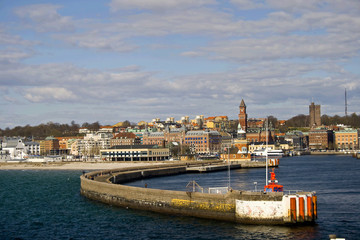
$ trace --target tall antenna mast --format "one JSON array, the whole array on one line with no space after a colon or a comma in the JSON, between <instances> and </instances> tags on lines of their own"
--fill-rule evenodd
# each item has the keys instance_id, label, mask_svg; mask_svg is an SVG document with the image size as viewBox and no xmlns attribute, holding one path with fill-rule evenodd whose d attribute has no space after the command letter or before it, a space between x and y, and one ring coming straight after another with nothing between
<instances>
[{"instance_id":1,"label":"tall antenna mast","mask_svg":"<svg viewBox=\"0 0 360 240\"><path fill-rule=\"evenodd\" d=\"M346 87L345 90L345 115L347 118L347 96Z\"/></svg>"}]
</instances>

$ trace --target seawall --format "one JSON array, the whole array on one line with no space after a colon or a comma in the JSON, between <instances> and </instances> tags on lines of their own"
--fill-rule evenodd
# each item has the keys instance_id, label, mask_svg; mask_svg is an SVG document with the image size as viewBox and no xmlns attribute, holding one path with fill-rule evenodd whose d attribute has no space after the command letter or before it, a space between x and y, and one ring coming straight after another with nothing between
<instances>
[{"instance_id":1,"label":"seawall","mask_svg":"<svg viewBox=\"0 0 360 240\"><path fill-rule=\"evenodd\" d=\"M81 176L81 194L91 199L117 206L163 213L170 214L190 216L228 221L257 224L279 224L303 222L308 221L312 222L315 220L313 211L314 207L312 201L307 210L312 211L311 218L303 219L298 218L295 211L295 215L291 215L289 198L294 198L296 203L296 197L286 196L281 192L271 192L271 193L231 190L224 194L214 194L195 192L176 191L126 186L121 183L146 178L168 175L181 174L186 172L186 164L171 164L167 165L140 167L102 171L97 171L85 174ZM303 193L304 198L310 197L312 193Z\"/></svg>"}]
</instances>

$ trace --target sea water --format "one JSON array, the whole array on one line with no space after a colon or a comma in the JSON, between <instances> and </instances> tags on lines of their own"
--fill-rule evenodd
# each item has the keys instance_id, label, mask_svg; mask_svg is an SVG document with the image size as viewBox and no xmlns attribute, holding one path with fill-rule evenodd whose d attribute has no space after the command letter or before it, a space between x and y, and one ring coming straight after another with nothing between
<instances>
[{"instance_id":1,"label":"sea water","mask_svg":"<svg viewBox=\"0 0 360 240\"><path fill-rule=\"evenodd\" d=\"M280 184L284 185L284 191L293 190L316 191L318 198L318 215L317 224L313 226L274 226L248 225L188 217L161 214L116 207L86 199L79 194L81 171L29 170L0 170L0 239L329 239L329 234L335 234L339 237L349 239L360 239L360 187L359 183L360 161L349 156L300 156L302 157L281 158L279 167L275 169L276 177ZM194 180L202 187L225 187L229 185L234 189L243 190L254 190L256 185L257 190L262 189L265 183L265 168L245 169L232 170L230 174L226 171L198 174L188 174L156 178L139 181L129 184L135 186L166 189L187 191L186 186L189 182Z\"/></svg>"}]
</instances>

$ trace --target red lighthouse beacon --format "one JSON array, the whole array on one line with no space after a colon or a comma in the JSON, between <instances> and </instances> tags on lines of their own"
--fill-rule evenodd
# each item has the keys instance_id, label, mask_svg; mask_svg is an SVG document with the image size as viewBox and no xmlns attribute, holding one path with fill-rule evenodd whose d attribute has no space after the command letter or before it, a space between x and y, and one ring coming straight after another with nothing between
<instances>
[{"instance_id":1,"label":"red lighthouse beacon","mask_svg":"<svg viewBox=\"0 0 360 240\"><path fill-rule=\"evenodd\" d=\"M278 183L278 182L275 177L275 174L274 169L273 167L272 172L270 172L271 176L270 175L270 180L268 184L264 186L264 192L283 192L283 185L276 184Z\"/></svg>"}]
</instances>

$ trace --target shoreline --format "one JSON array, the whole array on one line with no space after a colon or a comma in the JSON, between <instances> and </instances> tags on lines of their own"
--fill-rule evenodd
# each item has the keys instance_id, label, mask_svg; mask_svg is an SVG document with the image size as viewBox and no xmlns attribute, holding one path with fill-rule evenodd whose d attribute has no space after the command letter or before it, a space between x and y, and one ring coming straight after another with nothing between
<instances>
[{"instance_id":1,"label":"shoreline","mask_svg":"<svg viewBox=\"0 0 360 240\"><path fill-rule=\"evenodd\" d=\"M0 163L0 170L100 170L115 169L132 167L139 166L144 166L164 164L164 162L50 162L46 163Z\"/></svg>"}]
</instances>

